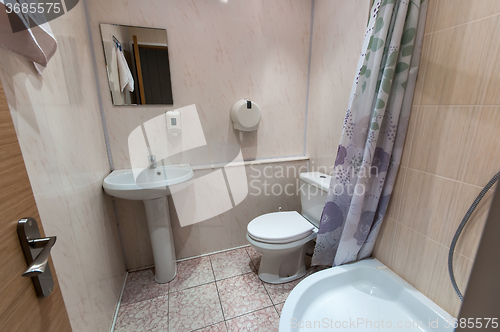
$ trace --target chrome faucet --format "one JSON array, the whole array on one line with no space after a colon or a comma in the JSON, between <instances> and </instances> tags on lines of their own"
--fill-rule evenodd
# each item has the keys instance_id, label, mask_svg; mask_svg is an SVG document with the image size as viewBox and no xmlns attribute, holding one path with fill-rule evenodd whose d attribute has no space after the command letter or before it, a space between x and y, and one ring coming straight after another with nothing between
<instances>
[{"instance_id":1,"label":"chrome faucet","mask_svg":"<svg viewBox=\"0 0 500 332\"><path fill-rule=\"evenodd\" d=\"M151 169L155 169L157 167L156 156L154 155L149 155L148 158L149 164L149 168Z\"/></svg>"}]
</instances>

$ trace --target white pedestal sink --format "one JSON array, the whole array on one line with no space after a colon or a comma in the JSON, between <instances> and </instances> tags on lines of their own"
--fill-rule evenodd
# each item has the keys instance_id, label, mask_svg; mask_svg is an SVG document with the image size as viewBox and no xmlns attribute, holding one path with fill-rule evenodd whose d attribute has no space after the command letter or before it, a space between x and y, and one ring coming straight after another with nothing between
<instances>
[{"instance_id":1,"label":"white pedestal sink","mask_svg":"<svg viewBox=\"0 0 500 332\"><path fill-rule=\"evenodd\" d=\"M149 231L153 250L157 283L165 283L171 281L176 275L176 262L173 238L169 215L169 211L168 202L166 196L170 194L169 186L182 183L192 178L194 174L189 164L159 166L154 168L119 170L115 170L104 179L103 187L106 193L112 196L124 199L135 200L141 200L144 202Z\"/></svg>"}]
</instances>

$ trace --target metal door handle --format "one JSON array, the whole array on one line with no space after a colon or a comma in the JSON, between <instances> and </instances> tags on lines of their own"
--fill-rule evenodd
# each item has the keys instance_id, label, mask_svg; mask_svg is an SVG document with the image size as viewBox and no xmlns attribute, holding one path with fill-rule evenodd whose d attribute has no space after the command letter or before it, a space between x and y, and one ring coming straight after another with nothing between
<instances>
[{"instance_id":1,"label":"metal door handle","mask_svg":"<svg viewBox=\"0 0 500 332\"><path fill-rule=\"evenodd\" d=\"M17 229L21 246L25 255L26 261L29 266L27 270L21 275L24 277L31 277L37 293L38 297L46 297L52 292L54 285L50 267L48 263L50 252L56 241L56 236L42 238L38 228L37 221L33 218L24 218L18 221Z\"/></svg>"},{"instance_id":2,"label":"metal door handle","mask_svg":"<svg viewBox=\"0 0 500 332\"><path fill-rule=\"evenodd\" d=\"M41 252L38 255L33 261L28 268L22 275L24 277L33 277L38 275L44 273L46 266L47 266L51 248L52 248L56 241L56 237L39 238L28 240L28 244L33 248L37 249L39 248L43 248Z\"/></svg>"}]
</instances>

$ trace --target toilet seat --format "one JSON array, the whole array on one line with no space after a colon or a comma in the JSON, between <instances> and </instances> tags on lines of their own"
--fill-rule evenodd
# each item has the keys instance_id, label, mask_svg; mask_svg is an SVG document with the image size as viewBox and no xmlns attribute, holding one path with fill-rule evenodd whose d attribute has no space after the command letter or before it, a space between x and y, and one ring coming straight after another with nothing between
<instances>
[{"instance_id":1,"label":"toilet seat","mask_svg":"<svg viewBox=\"0 0 500 332\"><path fill-rule=\"evenodd\" d=\"M252 220L247 227L248 236L257 241L273 244L282 244L297 241L305 238L312 234L315 227L306 219L296 211L291 211L287 212L283 212L269 213L258 217Z\"/></svg>"}]
</instances>

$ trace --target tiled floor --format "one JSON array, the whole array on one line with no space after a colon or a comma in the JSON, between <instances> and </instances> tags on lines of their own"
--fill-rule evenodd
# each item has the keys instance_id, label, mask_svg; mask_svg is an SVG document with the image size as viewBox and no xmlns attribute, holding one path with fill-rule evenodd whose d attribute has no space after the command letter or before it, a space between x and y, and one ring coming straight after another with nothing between
<instances>
[{"instance_id":1,"label":"tiled floor","mask_svg":"<svg viewBox=\"0 0 500 332\"><path fill-rule=\"evenodd\" d=\"M238 331L267 332L278 331L279 319L286 298L300 280L284 284L275 285L262 282L257 275L261 255L250 247L246 247L204 257L178 262L178 275L171 283L159 285L155 281L152 269L129 273L114 331L118 332L141 331L181 332L192 331L215 332ZM309 268L307 275L318 270L318 268Z\"/></svg>"}]
</instances>

